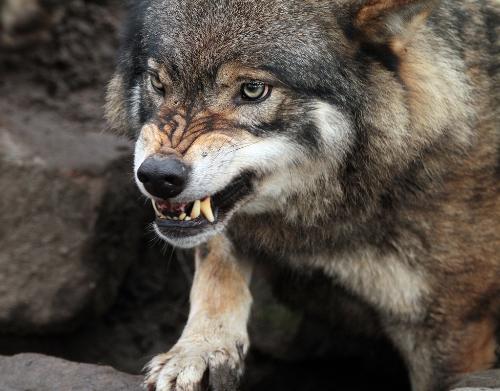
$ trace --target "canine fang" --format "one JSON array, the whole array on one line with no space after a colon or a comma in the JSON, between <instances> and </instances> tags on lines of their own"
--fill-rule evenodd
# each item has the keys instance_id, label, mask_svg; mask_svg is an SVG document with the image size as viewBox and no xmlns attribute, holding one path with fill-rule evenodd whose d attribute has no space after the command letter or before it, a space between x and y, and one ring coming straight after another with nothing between
<instances>
[{"instance_id":1,"label":"canine fang","mask_svg":"<svg viewBox=\"0 0 500 391\"><path fill-rule=\"evenodd\" d=\"M209 222L213 223L215 220L211 205L211 201L210 197L208 197L202 201L200 206L201 212L204 216Z\"/></svg>"},{"instance_id":2,"label":"canine fang","mask_svg":"<svg viewBox=\"0 0 500 391\"><path fill-rule=\"evenodd\" d=\"M193 205L193 207L190 215L191 219L195 219L199 217L200 216L201 208L201 204L200 200L196 200Z\"/></svg>"}]
</instances>

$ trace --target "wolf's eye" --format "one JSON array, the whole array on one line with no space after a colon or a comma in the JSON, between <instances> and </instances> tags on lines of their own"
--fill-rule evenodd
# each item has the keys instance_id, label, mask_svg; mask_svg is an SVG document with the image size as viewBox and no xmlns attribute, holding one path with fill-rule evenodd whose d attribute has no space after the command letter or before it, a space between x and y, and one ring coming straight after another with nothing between
<instances>
[{"instance_id":1,"label":"wolf's eye","mask_svg":"<svg viewBox=\"0 0 500 391\"><path fill-rule=\"evenodd\" d=\"M150 81L152 86L156 92L160 94L164 94L164 88L163 84L160 79L158 75L158 74L150 72L149 75Z\"/></svg>"},{"instance_id":2,"label":"wolf's eye","mask_svg":"<svg viewBox=\"0 0 500 391\"><path fill-rule=\"evenodd\" d=\"M262 82L249 82L251 83L246 83L242 85L241 91L241 95L244 100L251 101L260 101L265 99L269 97L271 90L270 86Z\"/></svg>"}]
</instances>

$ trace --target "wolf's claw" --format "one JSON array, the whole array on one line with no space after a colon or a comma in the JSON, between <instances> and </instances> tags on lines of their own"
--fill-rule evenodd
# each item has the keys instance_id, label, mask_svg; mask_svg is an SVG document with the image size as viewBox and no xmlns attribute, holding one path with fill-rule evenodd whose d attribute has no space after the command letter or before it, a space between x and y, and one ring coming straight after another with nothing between
<instances>
[{"instance_id":1,"label":"wolf's claw","mask_svg":"<svg viewBox=\"0 0 500 391\"><path fill-rule=\"evenodd\" d=\"M238 389L239 380L243 372L243 359L241 351L242 344L237 342L229 343L222 347L205 341L191 342L181 340L170 352L155 357L148 366L145 384L145 388L149 391L203 391L209 389L213 391L234 391Z\"/></svg>"}]
</instances>

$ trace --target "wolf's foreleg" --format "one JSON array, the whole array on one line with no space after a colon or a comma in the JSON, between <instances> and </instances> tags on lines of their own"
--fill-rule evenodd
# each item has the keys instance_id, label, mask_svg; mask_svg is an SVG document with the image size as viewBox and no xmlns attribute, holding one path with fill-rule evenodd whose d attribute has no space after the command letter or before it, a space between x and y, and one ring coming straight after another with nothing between
<instances>
[{"instance_id":1,"label":"wolf's foreleg","mask_svg":"<svg viewBox=\"0 0 500 391\"><path fill-rule=\"evenodd\" d=\"M231 246L226 238L219 236L196 250L196 270L191 293L191 309L187 324L178 342L168 353L157 356L149 365L145 383L148 390L163 391L187 391L202 390L208 383L213 391L233 391L237 389L239 380L243 372L244 358L249 346L247 324L252 300L248 286L251 274L251 267L248 263L236 259L232 253Z\"/></svg>"}]
</instances>

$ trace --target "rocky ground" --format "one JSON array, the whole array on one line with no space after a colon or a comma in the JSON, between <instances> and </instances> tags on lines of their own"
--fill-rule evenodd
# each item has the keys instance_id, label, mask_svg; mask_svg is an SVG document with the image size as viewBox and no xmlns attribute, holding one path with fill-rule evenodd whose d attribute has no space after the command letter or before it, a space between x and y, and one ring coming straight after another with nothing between
<instances>
[{"instance_id":1,"label":"rocky ground","mask_svg":"<svg viewBox=\"0 0 500 391\"><path fill-rule=\"evenodd\" d=\"M56 390L73 391L104 390L109 391L141 391L141 377L121 373L109 367L72 363L59 359L33 354L24 354L10 358L0 357L0 390L5 391L34 390L39 391L52 391Z\"/></svg>"},{"instance_id":2,"label":"rocky ground","mask_svg":"<svg viewBox=\"0 0 500 391\"><path fill-rule=\"evenodd\" d=\"M0 356L0 390L136 390L141 379L136 376L152 356L168 349L176 340L186 319L193 268L191 253L176 252L156 240L148 228L153 214L135 188L132 180L130 142L106 131L102 110L105 85L112 72L118 40L117 33L123 14L121 1L47 0L2 0L0 4L0 264ZM260 265L252 286L255 302L250 328L252 344L243 390L325 390L352 391L370 388L403 391L408 389L406 372L398 356L380 334L376 317L365 306L321 276L300 277L275 265ZM82 363L109 365L124 373L105 367L73 363L40 355L15 354L34 352Z\"/></svg>"},{"instance_id":3,"label":"rocky ground","mask_svg":"<svg viewBox=\"0 0 500 391\"><path fill-rule=\"evenodd\" d=\"M73 363L60 359L34 354L22 354L11 357L0 357L0 391L20 391L24 390L51 391L57 390L74 391L104 390L109 391L141 391L142 377L126 374L115 370L108 366L103 366ZM500 371L489 371L468 377L458 382L450 391L489 391L500 390ZM372 384L364 389L380 390L378 389L390 390L387 388L381 388L376 384ZM299 389L288 386L288 390Z\"/></svg>"}]
</instances>

